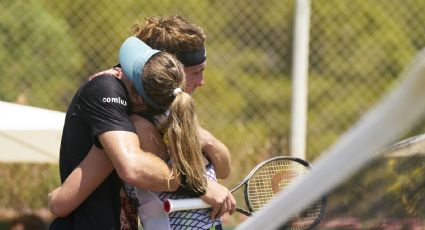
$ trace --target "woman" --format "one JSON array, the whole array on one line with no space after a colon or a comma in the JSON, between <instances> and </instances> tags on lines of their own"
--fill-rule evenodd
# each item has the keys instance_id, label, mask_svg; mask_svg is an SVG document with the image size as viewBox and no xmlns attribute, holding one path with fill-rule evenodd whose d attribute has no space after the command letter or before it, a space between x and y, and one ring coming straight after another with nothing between
<instances>
[{"instance_id":1,"label":"woman","mask_svg":"<svg viewBox=\"0 0 425 230\"><path fill-rule=\"evenodd\" d=\"M172 162L172 176L184 178L179 193L188 196L198 196L205 192L207 184L203 157L201 153L201 145L199 139L199 128L194 111L194 106L190 96L182 91L184 84L184 79L163 79L171 75L162 74L143 78L139 85L134 83L135 89L130 90L130 98L137 90L137 94L142 95L143 100L132 104L133 112L141 113L144 118L140 116L132 116L143 150L157 153L164 161L169 157ZM53 213L59 216L64 216L78 206L80 202L88 197L89 193L79 193L78 199L73 200L69 203L63 202L78 182L71 182L67 179L61 188L55 189L51 197L51 208ZM141 73L149 72L150 68L155 69L161 67L146 64L145 70L135 69L131 61L126 60L126 55L121 55L128 47L127 40L120 49L120 61L122 68L116 68L112 73L119 79L127 77L133 78ZM141 211L146 210L145 204L151 201L159 201L156 195L127 184L125 188L127 193L134 198L143 198L139 205ZM100 165L108 165L108 159L102 159L103 154L99 154L100 150L93 147L87 157L81 164L86 164L94 154L98 154L96 162ZM170 112L164 124L155 123L158 127L154 126L153 115L163 113L166 109ZM156 128L160 128L166 135L168 142L169 155L163 142L161 136ZM169 68L176 68L182 70L181 64L171 59ZM146 227L154 217L141 216ZM132 37L130 42L135 43L141 42L137 38ZM218 224L212 220L210 224L204 229ZM148 194L152 195L152 200L146 200ZM204 216L209 217L209 213L205 209ZM235 201L229 200L229 207ZM209 172L213 172L212 167L209 167ZM136 196L143 192L144 196ZM163 199L168 196L164 193ZM156 230L158 225L154 224ZM181 76L177 74L172 76Z\"/></svg>"}]
</instances>

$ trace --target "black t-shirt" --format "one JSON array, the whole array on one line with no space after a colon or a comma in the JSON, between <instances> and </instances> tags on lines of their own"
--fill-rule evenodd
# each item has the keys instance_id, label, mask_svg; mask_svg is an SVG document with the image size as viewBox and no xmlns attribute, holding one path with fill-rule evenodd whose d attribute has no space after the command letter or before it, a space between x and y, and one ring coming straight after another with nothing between
<instances>
[{"instance_id":1,"label":"black t-shirt","mask_svg":"<svg viewBox=\"0 0 425 230\"><path fill-rule=\"evenodd\" d=\"M135 132L133 124L128 117L130 110L130 103L128 93L122 82L110 74L109 76L99 76L81 86L74 97L67 111L62 137L59 163L62 183L72 171L85 157L93 144L101 148L97 135L107 131L117 130ZM63 218L56 218L50 226L50 229L94 229L111 230L120 228L120 204L119 191L122 184L115 171L108 176L108 177L78 208L67 217Z\"/></svg>"}]
</instances>

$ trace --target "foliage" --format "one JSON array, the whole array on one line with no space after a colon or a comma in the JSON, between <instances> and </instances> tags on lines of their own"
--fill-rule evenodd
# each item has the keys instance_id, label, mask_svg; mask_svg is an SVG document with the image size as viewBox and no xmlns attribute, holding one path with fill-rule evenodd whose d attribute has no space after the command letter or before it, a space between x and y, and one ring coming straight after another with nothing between
<instances>
[{"instance_id":1,"label":"foliage","mask_svg":"<svg viewBox=\"0 0 425 230\"><path fill-rule=\"evenodd\" d=\"M2 208L12 207L18 210L24 211L30 209L34 209L46 207L47 201L47 194L60 183L58 169L57 165L45 164L0 164L0 189L2 192L2 196L0 196L0 204L2 204Z\"/></svg>"},{"instance_id":2,"label":"foliage","mask_svg":"<svg viewBox=\"0 0 425 230\"><path fill-rule=\"evenodd\" d=\"M71 76L75 76L78 69L82 67L81 54L77 52L78 46L72 38L67 35L68 31L68 26L64 21L54 17L45 10L40 4L35 2L27 3L23 1L16 1L5 6L0 23L0 29L2 33L0 45L0 51L2 59L2 65L6 68L0 81L1 88L0 93L4 99L10 100L14 100L19 97L24 97L26 102L39 106L45 104L56 108L64 104L64 97L68 97L75 90L68 87L66 88L56 80L62 78L64 72ZM70 77L65 84L70 85L75 85ZM56 96L50 99L48 93L47 92ZM59 60L59 62L53 62L53 60ZM47 87L49 91L44 91Z\"/></svg>"}]
</instances>

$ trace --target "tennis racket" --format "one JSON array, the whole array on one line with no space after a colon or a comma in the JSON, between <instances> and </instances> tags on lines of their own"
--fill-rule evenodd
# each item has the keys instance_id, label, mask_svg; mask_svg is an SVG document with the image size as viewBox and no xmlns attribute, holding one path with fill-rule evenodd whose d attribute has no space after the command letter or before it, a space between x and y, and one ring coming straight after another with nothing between
<instances>
[{"instance_id":1,"label":"tennis racket","mask_svg":"<svg viewBox=\"0 0 425 230\"><path fill-rule=\"evenodd\" d=\"M259 210L269 201L281 191L300 176L304 175L310 168L309 163L304 160L298 158L285 156L278 156L262 162L255 167L250 172L236 187L231 190L232 193L243 187L246 209L237 207L236 211L248 216ZM310 229L317 225L324 215L326 204L326 198L323 198L314 203L287 223L282 229ZM164 209L167 213L184 210L206 208L211 207L201 199L197 198L190 199L178 199L174 200L170 199L164 201ZM284 211L284 206L281 211Z\"/></svg>"}]
</instances>

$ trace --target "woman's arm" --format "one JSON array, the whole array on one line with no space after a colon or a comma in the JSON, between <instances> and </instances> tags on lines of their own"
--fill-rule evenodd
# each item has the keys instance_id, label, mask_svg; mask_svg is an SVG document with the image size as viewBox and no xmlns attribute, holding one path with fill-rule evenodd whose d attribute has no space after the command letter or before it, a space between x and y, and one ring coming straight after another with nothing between
<instances>
[{"instance_id":1,"label":"woman's arm","mask_svg":"<svg viewBox=\"0 0 425 230\"><path fill-rule=\"evenodd\" d=\"M57 216L62 217L69 215L74 210L101 184L114 169L113 165L104 151L93 146L82 162L74 169L61 186L53 190L49 195L49 206L52 213ZM159 132L149 121L139 116L133 115L135 116L131 116L136 128L142 150L154 153L164 160L167 157L165 145ZM157 187L147 188L148 189L161 190L165 191L165 185L157 185Z\"/></svg>"},{"instance_id":2,"label":"woman's arm","mask_svg":"<svg viewBox=\"0 0 425 230\"><path fill-rule=\"evenodd\" d=\"M76 169L75 168L61 186L55 189L49 194L49 207L51 211L55 216L64 217L68 215L80 205L108 176L113 170L113 166L109 159L105 154L103 150L97 148L93 145L88 154Z\"/></svg>"}]
</instances>

